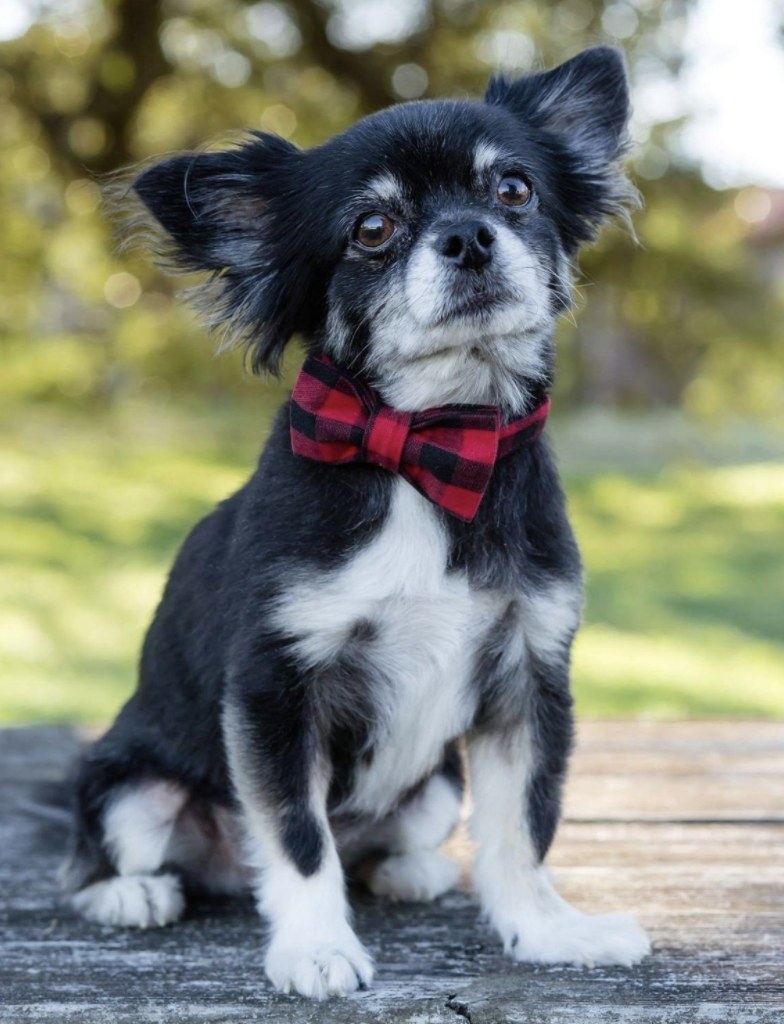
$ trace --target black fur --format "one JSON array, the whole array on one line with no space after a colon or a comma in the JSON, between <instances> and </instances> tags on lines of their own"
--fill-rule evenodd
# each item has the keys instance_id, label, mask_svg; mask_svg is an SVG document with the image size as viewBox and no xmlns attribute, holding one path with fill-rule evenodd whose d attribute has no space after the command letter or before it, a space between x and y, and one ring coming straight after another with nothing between
<instances>
[{"instance_id":1,"label":"black fur","mask_svg":"<svg viewBox=\"0 0 784 1024\"><path fill-rule=\"evenodd\" d=\"M624 151L628 104L622 60L614 51L598 47L551 71L514 81L495 77L483 102L449 101L402 104L367 118L324 145L303 153L278 138L257 134L229 151L176 157L143 171L133 188L165 233L168 257L180 269L210 272L211 321L245 342L254 368L275 371L289 337L299 331L310 350L332 352L383 388L394 369L373 347L374 320L395 276L427 232L469 217L508 227L539 263L553 316L568 303L563 267L609 215L619 213L633 194L615 164ZM384 528L389 512L394 477L370 465L331 467L292 455L285 405L250 481L195 527L178 554L142 653L138 690L84 762L79 783L73 881L76 888L106 876L113 870L101 841L101 817L112 794L127 783L149 777L176 780L198 801L235 807L238 771L277 814L281 844L304 878L322 864L326 837L308 802L310 781L325 765L330 782L327 807L337 815L351 793L358 770L372 762L379 742L379 692L387 684L371 657L378 625L358 618L338 655L326 665L309 666L275 618L276 605L290 584L345 565ZM524 800L533 843L543 858L553 837L572 730L568 677L569 635L560 654L546 661L532 656L524 692L518 667L502 669L504 647L520 624L520 597L556 581L579 585L580 563L552 457L544 439L499 461L476 519L468 524L438 513L449 538L448 572L465 574L472 589L509 593L508 609L477 652L473 669L476 698L475 731L507 731L528 722L537 759ZM362 189L387 171L404 185L389 209L399 226L391 242L377 251L360 251L352 237L356 221L372 212ZM492 199L496 176L513 171L532 184L533 200L523 209L508 209ZM490 277L489 257L463 267L469 294L503 302L505 281ZM543 339L543 370L521 383L522 412L540 399L551 385L553 353L549 336ZM482 141L514 157L511 168L492 168L478 181L471 156ZM459 786L459 761L449 735L439 772ZM221 718L231 718L235 760L230 772Z\"/></svg>"}]
</instances>

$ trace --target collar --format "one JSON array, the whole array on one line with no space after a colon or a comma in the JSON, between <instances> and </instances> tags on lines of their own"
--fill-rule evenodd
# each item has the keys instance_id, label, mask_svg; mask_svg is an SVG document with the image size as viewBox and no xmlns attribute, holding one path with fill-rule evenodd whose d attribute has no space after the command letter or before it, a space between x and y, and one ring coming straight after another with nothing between
<instances>
[{"instance_id":1,"label":"collar","mask_svg":"<svg viewBox=\"0 0 784 1024\"><path fill-rule=\"evenodd\" d=\"M402 476L430 500L462 520L472 521L484 496L496 462L513 451L534 443L543 431L552 401L546 396L531 413L504 421L498 406L452 404L415 412L403 412L385 404L378 393L366 381L342 368L323 355L309 355L297 377L291 400L291 443L294 454L321 462L337 464L367 462Z\"/></svg>"}]
</instances>

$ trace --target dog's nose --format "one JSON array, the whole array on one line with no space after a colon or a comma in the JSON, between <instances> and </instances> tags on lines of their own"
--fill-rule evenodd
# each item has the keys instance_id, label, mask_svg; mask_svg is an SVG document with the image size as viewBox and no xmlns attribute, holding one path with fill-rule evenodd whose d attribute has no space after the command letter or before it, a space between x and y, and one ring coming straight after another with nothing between
<instances>
[{"instance_id":1,"label":"dog's nose","mask_svg":"<svg viewBox=\"0 0 784 1024\"><path fill-rule=\"evenodd\" d=\"M449 262L461 268L479 270L492 260L492 250L495 239L495 232L482 220L468 220L450 225L441 232L438 239L438 249Z\"/></svg>"}]
</instances>

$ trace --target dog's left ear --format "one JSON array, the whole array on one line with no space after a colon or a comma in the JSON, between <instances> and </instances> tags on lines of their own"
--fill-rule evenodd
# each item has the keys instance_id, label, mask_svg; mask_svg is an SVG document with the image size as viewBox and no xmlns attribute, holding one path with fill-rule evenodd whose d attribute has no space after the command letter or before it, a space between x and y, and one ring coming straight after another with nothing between
<instances>
[{"instance_id":1,"label":"dog's left ear","mask_svg":"<svg viewBox=\"0 0 784 1024\"><path fill-rule=\"evenodd\" d=\"M132 188L166 234L161 253L165 264L180 272L208 271L213 277L201 296L196 288L197 303L205 310L210 328L221 327L230 340L244 342L253 370L277 372L285 345L293 333L307 329L316 304L311 290L313 263L301 242L300 205L291 201L303 176L305 154L281 138L256 132L245 144L219 152L180 155L151 166L136 178Z\"/></svg>"},{"instance_id":2,"label":"dog's left ear","mask_svg":"<svg viewBox=\"0 0 784 1024\"><path fill-rule=\"evenodd\" d=\"M624 60L619 51L607 46L598 46L587 50L554 69L512 80L502 74L491 79L485 98L487 103L504 107L542 134L553 154L560 178L559 184L585 230L576 237L576 243L591 240L605 217L624 213L626 206L635 201L636 192L617 168L617 163L628 147L627 127L630 111L627 78Z\"/></svg>"}]
</instances>

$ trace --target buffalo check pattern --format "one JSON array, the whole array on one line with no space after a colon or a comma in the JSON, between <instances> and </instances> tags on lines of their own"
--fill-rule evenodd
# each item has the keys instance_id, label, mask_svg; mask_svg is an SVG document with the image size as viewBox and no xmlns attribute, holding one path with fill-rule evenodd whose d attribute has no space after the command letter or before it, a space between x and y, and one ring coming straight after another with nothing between
<instances>
[{"instance_id":1,"label":"buffalo check pattern","mask_svg":"<svg viewBox=\"0 0 784 1024\"><path fill-rule=\"evenodd\" d=\"M502 423L500 410L495 406L447 405L414 413L402 412L384 404L379 395L367 383L337 366L327 356L308 356L296 381L290 406L291 443L294 454L321 462L339 464L368 462L400 475L434 503L466 522L475 516L488 485L496 460L534 441L542 433L551 403L548 396L530 414Z\"/></svg>"}]
</instances>

